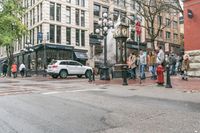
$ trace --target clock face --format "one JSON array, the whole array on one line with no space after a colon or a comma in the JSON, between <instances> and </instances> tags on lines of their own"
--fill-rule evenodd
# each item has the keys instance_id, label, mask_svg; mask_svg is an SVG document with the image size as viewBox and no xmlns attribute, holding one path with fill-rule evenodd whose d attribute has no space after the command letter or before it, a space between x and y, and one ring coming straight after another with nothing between
<instances>
[{"instance_id":1,"label":"clock face","mask_svg":"<svg viewBox=\"0 0 200 133\"><path fill-rule=\"evenodd\" d=\"M126 29L122 29L122 32L123 36L127 36L127 30Z\"/></svg>"},{"instance_id":2,"label":"clock face","mask_svg":"<svg viewBox=\"0 0 200 133\"><path fill-rule=\"evenodd\" d=\"M116 34L118 37L120 34L120 29L117 29Z\"/></svg>"}]
</instances>

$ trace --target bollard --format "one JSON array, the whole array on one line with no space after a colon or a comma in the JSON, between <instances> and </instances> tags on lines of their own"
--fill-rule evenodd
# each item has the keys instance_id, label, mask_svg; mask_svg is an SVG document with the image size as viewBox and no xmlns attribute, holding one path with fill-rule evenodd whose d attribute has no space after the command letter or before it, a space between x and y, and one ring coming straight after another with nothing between
<instances>
[{"instance_id":1,"label":"bollard","mask_svg":"<svg viewBox=\"0 0 200 133\"><path fill-rule=\"evenodd\" d=\"M93 81L95 81L95 69L93 69L93 76L92 74L93 78Z\"/></svg>"},{"instance_id":2,"label":"bollard","mask_svg":"<svg viewBox=\"0 0 200 133\"><path fill-rule=\"evenodd\" d=\"M166 73L167 71L166 76L166 83L165 88L172 88L170 76L170 71L169 73L170 69L169 64L167 64L166 69Z\"/></svg>"},{"instance_id":3,"label":"bollard","mask_svg":"<svg viewBox=\"0 0 200 133\"><path fill-rule=\"evenodd\" d=\"M128 74L127 70L127 66L123 66L122 76L123 78L123 84L121 85L128 85L127 78L127 72Z\"/></svg>"},{"instance_id":4,"label":"bollard","mask_svg":"<svg viewBox=\"0 0 200 133\"><path fill-rule=\"evenodd\" d=\"M88 76L89 80L88 82L92 82L92 73L93 72L89 71L89 76L88 74L89 78Z\"/></svg>"}]
</instances>

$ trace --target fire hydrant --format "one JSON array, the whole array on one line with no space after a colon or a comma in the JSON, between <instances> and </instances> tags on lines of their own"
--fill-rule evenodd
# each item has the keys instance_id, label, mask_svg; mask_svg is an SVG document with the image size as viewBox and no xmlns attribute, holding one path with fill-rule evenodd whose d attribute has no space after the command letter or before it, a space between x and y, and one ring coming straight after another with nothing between
<instances>
[{"instance_id":1,"label":"fire hydrant","mask_svg":"<svg viewBox=\"0 0 200 133\"><path fill-rule=\"evenodd\" d=\"M164 83L164 67L162 65L158 65L157 68L156 72L157 70L157 81L158 85L163 85Z\"/></svg>"}]
</instances>

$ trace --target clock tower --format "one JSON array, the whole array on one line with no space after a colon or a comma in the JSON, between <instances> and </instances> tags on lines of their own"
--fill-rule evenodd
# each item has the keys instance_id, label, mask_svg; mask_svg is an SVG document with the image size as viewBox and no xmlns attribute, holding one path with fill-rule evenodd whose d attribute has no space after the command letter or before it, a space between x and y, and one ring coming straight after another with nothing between
<instances>
[{"instance_id":1,"label":"clock tower","mask_svg":"<svg viewBox=\"0 0 200 133\"><path fill-rule=\"evenodd\" d=\"M128 35L128 26L122 23L120 23L116 28L114 35L114 37L116 40L116 63L125 64L126 64L127 56L126 39L127 41Z\"/></svg>"},{"instance_id":2,"label":"clock tower","mask_svg":"<svg viewBox=\"0 0 200 133\"><path fill-rule=\"evenodd\" d=\"M121 23L114 29L116 29L114 35L115 40L116 38L116 63L113 67L112 72L112 78L123 78L123 85L128 85L127 80L127 73L126 75L128 67L128 66L126 62L127 62L127 50L126 43L129 33L128 35L128 30L129 26L122 23Z\"/></svg>"}]
</instances>

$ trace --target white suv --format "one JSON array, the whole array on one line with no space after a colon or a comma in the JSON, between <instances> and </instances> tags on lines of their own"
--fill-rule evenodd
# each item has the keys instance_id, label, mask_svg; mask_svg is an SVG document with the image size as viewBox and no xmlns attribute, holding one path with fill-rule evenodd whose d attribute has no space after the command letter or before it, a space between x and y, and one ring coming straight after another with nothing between
<instances>
[{"instance_id":1,"label":"white suv","mask_svg":"<svg viewBox=\"0 0 200 133\"><path fill-rule=\"evenodd\" d=\"M87 78L89 78L89 75L92 74L92 68L87 66L85 66L78 62L73 60L55 60L51 62L47 69L47 73L54 78L57 78L59 76L62 78L67 78L68 75L77 75L77 77L81 78L83 74Z\"/></svg>"}]
</instances>

